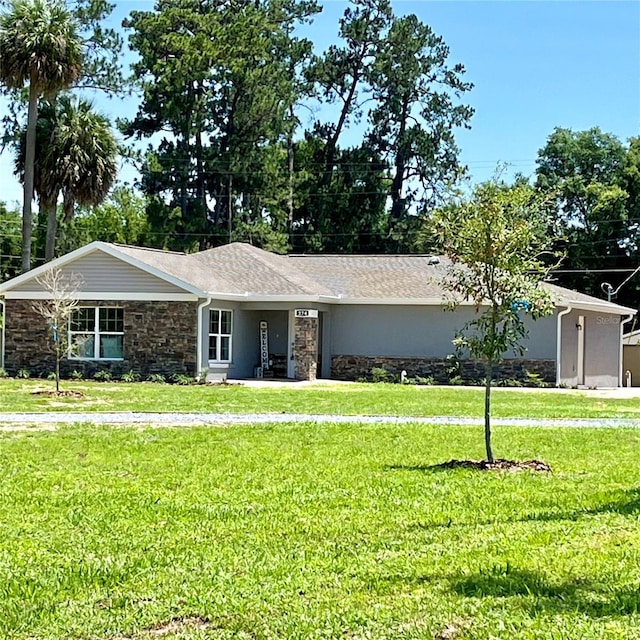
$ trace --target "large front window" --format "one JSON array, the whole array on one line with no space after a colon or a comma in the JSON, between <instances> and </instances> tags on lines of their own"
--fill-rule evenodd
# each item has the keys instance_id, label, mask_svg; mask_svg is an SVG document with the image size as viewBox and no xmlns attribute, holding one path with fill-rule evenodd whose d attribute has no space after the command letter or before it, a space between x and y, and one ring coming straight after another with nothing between
<instances>
[{"instance_id":1,"label":"large front window","mask_svg":"<svg viewBox=\"0 0 640 640\"><path fill-rule=\"evenodd\" d=\"M69 357L73 359L112 360L123 360L124 312L123 308L107 307L80 307L74 311L70 319L69 332Z\"/></svg>"},{"instance_id":2,"label":"large front window","mask_svg":"<svg viewBox=\"0 0 640 640\"><path fill-rule=\"evenodd\" d=\"M222 362L231 362L232 310L210 310L209 327L209 361Z\"/></svg>"}]
</instances>

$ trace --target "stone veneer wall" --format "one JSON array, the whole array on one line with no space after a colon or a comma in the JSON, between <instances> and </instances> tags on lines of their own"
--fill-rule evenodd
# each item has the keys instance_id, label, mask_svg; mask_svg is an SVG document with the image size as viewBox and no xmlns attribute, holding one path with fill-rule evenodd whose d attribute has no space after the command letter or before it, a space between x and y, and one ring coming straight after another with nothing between
<instances>
[{"instance_id":1,"label":"stone veneer wall","mask_svg":"<svg viewBox=\"0 0 640 640\"><path fill-rule=\"evenodd\" d=\"M317 374L318 346L318 318L310 318L312 317L300 318L296 317L294 320L294 354L295 366L295 378L302 380L316 380Z\"/></svg>"},{"instance_id":2,"label":"stone veneer wall","mask_svg":"<svg viewBox=\"0 0 640 640\"><path fill-rule=\"evenodd\" d=\"M398 375L405 370L409 376L433 377L436 383L446 384L449 379L447 370L451 365L441 358L413 358L375 357L351 355L332 356L331 371L331 378L339 380L353 380L371 376L371 371L374 367L383 368L389 372ZM496 376L514 379L525 379L526 372L540 375L545 382L556 383L556 365L555 360L542 360L508 359L496 366ZM484 363L474 360L459 360L461 378L468 381L482 379L485 374Z\"/></svg>"},{"instance_id":3,"label":"stone veneer wall","mask_svg":"<svg viewBox=\"0 0 640 640\"><path fill-rule=\"evenodd\" d=\"M196 374L197 302L143 301L82 301L79 306L119 307L124 309L124 361L62 360L60 373L64 376L74 370L81 371L87 377L91 377L97 370L107 370L116 375L133 370L145 376L151 373L169 374L174 373ZM27 369L33 375L39 375L55 370L55 359L45 321L33 308L33 300L6 300L6 323L5 368L12 375L22 368Z\"/></svg>"}]
</instances>

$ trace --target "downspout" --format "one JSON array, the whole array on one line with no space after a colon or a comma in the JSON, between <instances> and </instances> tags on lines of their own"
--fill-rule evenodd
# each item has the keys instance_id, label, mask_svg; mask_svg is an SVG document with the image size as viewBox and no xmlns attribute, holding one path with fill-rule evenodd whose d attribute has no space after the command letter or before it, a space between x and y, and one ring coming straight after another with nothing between
<instances>
[{"instance_id":1,"label":"downspout","mask_svg":"<svg viewBox=\"0 0 640 640\"><path fill-rule=\"evenodd\" d=\"M627 316L623 321L621 318L620 327L620 345L619 368L619 387L624 387L623 376L623 325L629 321L634 317L634 313Z\"/></svg>"},{"instance_id":2,"label":"downspout","mask_svg":"<svg viewBox=\"0 0 640 640\"><path fill-rule=\"evenodd\" d=\"M558 313L557 320L557 342L556 365L557 369L556 374L556 387L560 387L561 383L561 363L562 343L561 339L562 331L562 317L566 315L573 310L570 304L565 310Z\"/></svg>"},{"instance_id":3,"label":"downspout","mask_svg":"<svg viewBox=\"0 0 640 640\"><path fill-rule=\"evenodd\" d=\"M196 376L200 375L204 368L203 363L203 351L202 347L203 337L203 309L211 304L212 298L208 297L205 301L198 305L197 316L197 367Z\"/></svg>"},{"instance_id":4,"label":"downspout","mask_svg":"<svg viewBox=\"0 0 640 640\"><path fill-rule=\"evenodd\" d=\"M4 299L0 298L0 305L2 305L2 336L1 338L2 344L0 352L0 368L4 369L5 363L5 337L6 315L6 308Z\"/></svg>"}]
</instances>

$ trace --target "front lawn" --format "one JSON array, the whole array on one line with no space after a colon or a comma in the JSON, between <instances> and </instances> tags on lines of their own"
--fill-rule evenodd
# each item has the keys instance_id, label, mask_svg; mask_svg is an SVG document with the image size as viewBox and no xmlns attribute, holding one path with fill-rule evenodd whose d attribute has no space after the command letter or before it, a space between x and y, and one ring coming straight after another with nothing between
<instances>
[{"instance_id":1,"label":"front lawn","mask_svg":"<svg viewBox=\"0 0 640 640\"><path fill-rule=\"evenodd\" d=\"M55 432L0 433L0 637L9 639L149 640L156 638L265 640L270 639L513 639L614 640L640 638L640 496L640 431L619 429L496 428L496 455L518 458L542 458L553 466L554 474L480 472L462 469L441 471L430 466L451 458L482 457L482 428L463 427L316 425L293 425L179 429L67 427Z\"/></svg>"},{"instance_id":2,"label":"front lawn","mask_svg":"<svg viewBox=\"0 0 640 640\"><path fill-rule=\"evenodd\" d=\"M1 379L0 384L0 411L151 411L293 413L306 413L422 416L482 416L484 389L455 387L420 387L385 384L347 384L257 388L236 384L219 386L211 385L184 386L148 383L108 383L63 381L61 389L82 392L84 397L57 397L35 392L55 389L53 382L41 380L15 380ZM640 401L636 398L605 398L581 391L557 390L515 390L496 388L493 394L493 414L498 417L562 418L576 417L617 417L640 418Z\"/></svg>"}]
</instances>

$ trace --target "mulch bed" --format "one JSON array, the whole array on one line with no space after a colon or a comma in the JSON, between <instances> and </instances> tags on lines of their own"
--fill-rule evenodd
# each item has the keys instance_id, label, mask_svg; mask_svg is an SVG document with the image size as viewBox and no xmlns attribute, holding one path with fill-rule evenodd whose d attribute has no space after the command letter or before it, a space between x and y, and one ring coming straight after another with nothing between
<instances>
[{"instance_id":1,"label":"mulch bed","mask_svg":"<svg viewBox=\"0 0 640 640\"><path fill-rule=\"evenodd\" d=\"M552 470L550 466L544 462L539 460L529 460L519 461L503 459L495 459L493 463L483 460L479 461L473 460L458 460L454 459L447 462L432 466L433 468L440 469L445 469L468 468L482 471L495 470L502 470L512 472L526 471L545 472L551 472Z\"/></svg>"},{"instance_id":2,"label":"mulch bed","mask_svg":"<svg viewBox=\"0 0 640 640\"><path fill-rule=\"evenodd\" d=\"M61 390L57 391L53 390L45 390L43 391L35 391L31 393L34 395L42 395L58 397L73 397L75 398L84 397L84 393L78 391L66 390Z\"/></svg>"}]
</instances>

